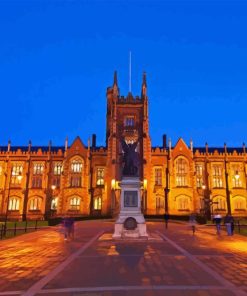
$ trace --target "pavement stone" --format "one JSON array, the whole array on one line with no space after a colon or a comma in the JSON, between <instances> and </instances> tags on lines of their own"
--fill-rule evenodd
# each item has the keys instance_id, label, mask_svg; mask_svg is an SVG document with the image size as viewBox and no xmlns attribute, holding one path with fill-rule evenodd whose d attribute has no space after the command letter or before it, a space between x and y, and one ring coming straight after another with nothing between
<instances>
[{"instance_id":1,"label":"pavement stone","mask_svg":"<svg viewBox=\"0 0 247 296\"><path fill-rule=\"evenodd\" d=\"M247 237L236 235L229 237L223 231L220 237L215 234L215 229L211 227L198 226L194 237L187 223L170 223L167 230L162 222L147 222L147 228L155 240L145 241L139 241L111 240L114 224L110 221L84 221L76 223L76 238L72 241L65 241L59 227L49 228L0 242L0 295L5 295L12 291L12 295L86 295L95 296L138 295L205 296L211 295L216 296L247 295ZM25 293L29 288L39 284L39 289L32 294ZM87 245L101 230L105 232L100 238ZM220 275L224 281L220 281L214 274ZM168 239L162 239L162 234Z\"/></svg>"}]
</instances>

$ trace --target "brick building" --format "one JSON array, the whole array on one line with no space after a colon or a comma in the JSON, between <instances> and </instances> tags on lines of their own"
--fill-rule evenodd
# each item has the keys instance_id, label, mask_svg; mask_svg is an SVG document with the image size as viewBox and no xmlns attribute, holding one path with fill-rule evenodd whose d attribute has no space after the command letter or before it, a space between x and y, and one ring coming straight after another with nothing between
<instances>
[{"instance_id":1,"label":"brick building","mask_svg":"<svg viewBox=\"0 0 247 296\"><path fill-rule=\"evenodd\" d=\"M224 215L229 211L236 216L247 216L247 181L246 177L247 163L247 156L245 146L236 148L220 147L193 147L192 141L188 147L181 137L174 146L166 142L166 135L163 136L163 145L159 147L152 147L149 130L148 102L146 76L144 72L141 89L141 96L134 97L130 92L126 97L120 96L117 79L117 74L115 73L112 87L107 87L106 134L106 147L100 147L96 146L96 136L92 135L92 141L84 144L78 136L69 147L67 139L64 146L54 148L51 144L43 147L35 147L31 145L21 147L13 147L10 142L5 146L0 147L0 216L16 219L26 219L46 218L52 216L60 216L66 213L73 215L116 215L119 209L120 185L122 169L122 156L121 139L125 139L126 143L138 141L137 150L140 156L140 179L142 183L142 206L144 213L152 215L163 214L166 209L173 215L187 215L193 211L200 212L208 216L217 210Z\"/></svg>"}]
</instances>

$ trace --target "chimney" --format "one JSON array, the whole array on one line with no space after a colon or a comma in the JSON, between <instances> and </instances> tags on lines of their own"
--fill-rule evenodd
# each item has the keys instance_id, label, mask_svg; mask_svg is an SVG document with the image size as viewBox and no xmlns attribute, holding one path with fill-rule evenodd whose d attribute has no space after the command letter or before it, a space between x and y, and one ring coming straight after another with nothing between
<instances>
[{"instance_id":1,"label":"chimney","mask_svg":"<svg viewBox=\"0 0 247 296\"><path fill-rule=\"evenodd\" d=\"M163 148L167 148L167 138L166 134L163 134Z\"/></svg>"},{"instance_id":2,"label":"chimney","mask_svg":"<svg viewBox=\"0 0 247 296\"><path fill-rule=\"evenodd\" d=\"M92 148L96 148L96 134L93 134L92 137Z\"/></svg>"}]
</instances>

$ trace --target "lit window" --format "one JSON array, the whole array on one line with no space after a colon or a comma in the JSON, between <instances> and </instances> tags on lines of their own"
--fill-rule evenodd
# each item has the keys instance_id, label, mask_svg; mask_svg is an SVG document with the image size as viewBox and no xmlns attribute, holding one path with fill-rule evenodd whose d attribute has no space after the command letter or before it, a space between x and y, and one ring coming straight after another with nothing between
<instances>
[{"instance_id":1,"label":"lit window","mask_svg":"<svg viewBox=\"0 0 247 296\"><path fill-rule=\"evenodd\" d=\"M241 176L240 166L238 165L233 165L232 168L231 172L232 178L232 186L236 188L242 187L242 183Z\"/></svg>"},{"instance_id":2,"label":"lit window","mask_svg":"<svg viewBox=\"0 0 247 296\"><path fill-rule=\"evenodd\" d=\"M19 210L19 198L10 198L8 208L9 211L14 211Z\"/></svg>"},{"instance_id":3,"label":"lit window","mask_svg":"<svg viewBox=\"0 0 247 296\"><path fill-rule=\"evenodd\" d=\"M222 166L218 165L214 165L213 168L213 187L215 188L219 188L223 187L222 170Z\"/></svg>"},{"instance_id":4,"label":"lit window","mask_svg":"<svg viewBox=\"0 0 247 296\"><path fill-rule=\"evenodd\" d=\"M97 168L96 177L96 184L97 186L101 186L104 185L104 168Z\"/></svg>"},{"instance_id":5,"label":"lit window","mask_svg":"<svg viewBox=\"0 0 247 296\"><path fill-rule=\"evenodd\" d=\"M62 171L62 163L55 163L53 169L53 174L57 176L57 175L61 175Z\"/></svg>"},{"instance_id":6,"label":"lit window","mask_svg":"<svg viewBox=\"0 0 247 296\"><path fill-rule=\"evenodd\" d=\"M76 211L80 210L80 198L76 197L72 198L70 200L70 210L78 210Z\"/></svg>"},{"instance_id":7,"label":"lit window","mask_svg":"<svg viewBox=\"0 0 247 296\"><path fill-rule=\"evenodd\" d=\"M155 168L155 185L157 186L161 186L162 184L162 169L160 168Z\"/></svg>"},{"instance_id":8,"label":"lit window","mask_svg":"<svg viewBox=\"0 0 247 296\"><path fill-rule=\"evenodd\" d=\"M242 211L246 210L246 202L245 198L241 197L237 197L234 201L234 209L238 211Z\"/></svg>"},{"instance_id":9,"label":"lit window","mask_svg":"<svg viewBox=\"0 0 247 296\"><path fill-rule=\"evenodd\" d=\"M74 159L71 163L70 181L70 186L73 187L81 187L82 185L82 167L83 165L81 159Z\"/></svg>"},{"instance_id":10,"label":"lit window","mask_svg":"<svg viewBox=\"0 0 247 296\"><path fill-rule=\"evenodd\" d=\"M100 197L95 197L94 200L94 210L101 210L102 206L102 198Z\"/></svg>"},{"instance_id":11,"label":"lit window","mask_svg":"<svg viewBox=\"0 0 247 296\"><path fill-rule=\"evenodd\" d=\"M196 170L196 184L197 188L201 188L204 183L203 180L203 165L201 164L196 164L195 168Z\"/></svg>"},{"instance_id":12,"label":"lit window","mask_svg":"<svg viewBox=\"0 0 247 296\"><path fill-rule=\"evenodd\" d=\"M176 162L176 186L187 186L188 180L187 181L188 177L187 175L188 173L188 165L186 161L182 158L179 158Z\"/></svg>"},{"instance_id":13,"label":"lit window","mask_svg":"<svg viewBox=\"0 0 247 296\"><path fill-rule=\"evenodd\" d=\"M79 160L73 160L71 164L71 172L76 173L81 173L82 171L82 162Z\"/></svg>"},{"instance_id":14,"label":"lit window","mask_svg":"<svg viewBox=\"0 0 247 296\"><path fill-rule=\"evenodd\" d=\"M30 200L29 210L33 211L36 210L40 210L41 203L41 199L39 198L34 198Z\"/></svg>"},{"instance_id":15,"label":"lit window","mask_svg":"<svg viewBox=\"0 0 247 296\"><path fill-rule=\"evenodd\" d=\"M36 163L38 164L34 164L33 169L33 175L42 175L44 170L44 165L42 164Z\"/></svg>"},{"instance_id":16,"label":"lit window","mask_svg":"<svg viewBox=\"0 0 247 296\"><path fill-rule=\"evenodd\" d=\"M23 170L23 166L18 164L17 164L12 167L11 183L13 185L19 185L21 184L21 180L20 176L22 176Z\"/></svg>"}]
</instances>

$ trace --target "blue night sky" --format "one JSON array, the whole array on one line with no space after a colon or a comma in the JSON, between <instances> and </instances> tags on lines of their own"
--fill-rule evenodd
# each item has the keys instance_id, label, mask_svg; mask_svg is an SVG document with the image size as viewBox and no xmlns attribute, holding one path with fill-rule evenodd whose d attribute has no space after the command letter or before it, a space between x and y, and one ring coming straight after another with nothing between
<instances>
[{"instance_id":1,"label":"blue night sky","mask_svg":"<svg viewBox=\"0 0 247 296\"><path fill-rule=\"evenodd\" d=\"M229 146L241 146L243 142L247 142L246 98L247 90L247 3L241 1L96 1L0 0L0 84L1 114L0 145L6 145L9 138L13 145L27 145L30 138L34 145L47 145L51 138L53 145L63 145L67 135L70 144L78 134L85 144L92 133L97 133L97 145L105 145L106 87L112 85L114 69L118 71L118 79L121 95L127 96L128 90L128 54L132 51L132 95L140 95L141 88L142 72L147 71L150 124L150 132L153 146L162 144L162 133L172 140L173 146L181 136L187 144L192 137L195 146L204 146L206 141L211 146L223 146L224 142Z\"/></svg>"}]
</instances>

